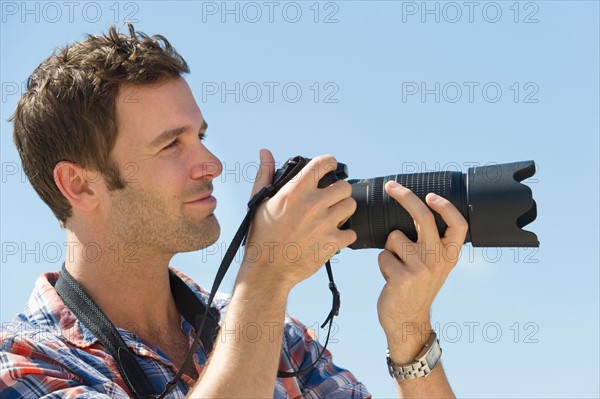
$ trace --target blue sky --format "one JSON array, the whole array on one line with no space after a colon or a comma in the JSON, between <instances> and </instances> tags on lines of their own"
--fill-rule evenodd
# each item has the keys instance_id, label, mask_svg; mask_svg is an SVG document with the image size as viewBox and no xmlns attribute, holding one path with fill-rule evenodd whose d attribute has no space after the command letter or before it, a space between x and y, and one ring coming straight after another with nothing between
<instances>
[{"instance_id":1,"label":"blue sky","mask_svg":"<svg viewBox=\"0 0 600 399\"><path fill-rule=\"evenodd\" d=\"M459 262L435 301L431 316L440 336L444 367L455 393L461 397L599 397L599 186L599 7L596 1L474 2L395 2L391 1L291 2L152 2L2 3L1 48L1 152L2 160L0 321L5 322L22 309L39 273L59 269L64 257L65 233L23 176L7 119L12 113L26 78L54 47L82 39L84 34L105 32L108 25L134 19L137 31L164 35L187 60L193 72L186 77L210 127L206 144L224 162L225 172L214 184L219 203L216 213L223 230L218 244L204 251L177 255L172 263L208 289L223 253L244 215L260 147L270 148L279 163L296 154L312 156L329 152L348 165L352 179L428 170L467 170L470 165L535 160L539 171L526 183L532 188L540 216L528 228L539 235L540 249L483 249L465 245ZM385 339L377 320L376 301L384 282L377 267L377 250L344 251L333 259L335 278L342 295L342 306L330 345L336 363L353 371L376 397L395 397L394 386L385 368ZM327 316L331 300L323 270L295 288L289 299L288 311L313 328ZM220 290L231 291L237 268L234 264Z\"/></svg>"}]
</instances>

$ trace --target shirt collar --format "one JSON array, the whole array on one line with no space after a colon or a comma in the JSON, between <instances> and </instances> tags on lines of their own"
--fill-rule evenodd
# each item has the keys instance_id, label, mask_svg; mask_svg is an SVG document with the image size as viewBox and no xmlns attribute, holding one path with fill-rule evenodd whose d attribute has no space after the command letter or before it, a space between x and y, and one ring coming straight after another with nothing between
<instances>
[{"instance_id":1,"label":"shirt collar","mask_svg":"<svg viewBox=\"0 0 600 399\"><path fill-rule=\"evenodd\" d=\"M49 330L64 338L71 343L81 348L85 348L99 342L93 333L79 321L58 295L54 287L59 274L58 272L46 272L39 276L35 284L34 289L29 299L24 313L27 318L35 327L41 330ZM169 266L170 270L180 277L201 301L206 305L208 293L200 287L185 274ZM211 312L218 316L225 306L227 301L221 296L216 299L211 307ZM118 328L121 332L132 334L124 329Z\"/></svg>"}]
</instances>

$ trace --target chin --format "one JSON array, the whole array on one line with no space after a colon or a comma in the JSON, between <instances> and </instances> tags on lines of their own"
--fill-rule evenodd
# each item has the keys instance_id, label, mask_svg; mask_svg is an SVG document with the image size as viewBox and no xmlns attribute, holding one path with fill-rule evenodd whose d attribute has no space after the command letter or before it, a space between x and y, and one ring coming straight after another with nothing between
<instances>
[{"instance_id":1,"label":"chin","mask_svg":"<svg viewBox=\"0 0 600 399\"><path fill-rule=\"evenodd\" d=\"M214 244L218 239L220 235L220 226L215 216L211 215L203 221L201 227L197 226L186 229L181 229L178 231L176 240L172 242L172 249L174 249L174 253L181 253L197 251L208 247Z\"/></svg>"},{"instance_id":2,"label":"chin","mask_svg":"<svg viewBox=\"0 0 600 399\"><path fill-rule=\"evenodd\" d=\"M204 237L204 239L200 242L198 244L197 248L193 249L196 250L200 250L205 249L210 246L216 243L219 237L219 234L217 234L213 237Z\"/></svg>"},{"instance_id":3,"label":"chin","mask_svg":"<svg viewBox=\"0 0 600 399\"><path fill-rule=\"evenodd\" d=\"M204 249L208 247L216 242L220 236L220 226L218 221L214 215L212 215L207 222L206 230L202 235L201 239L198 243L198 247L193 250L199 250Z\"/></svg>"}]
</instances>

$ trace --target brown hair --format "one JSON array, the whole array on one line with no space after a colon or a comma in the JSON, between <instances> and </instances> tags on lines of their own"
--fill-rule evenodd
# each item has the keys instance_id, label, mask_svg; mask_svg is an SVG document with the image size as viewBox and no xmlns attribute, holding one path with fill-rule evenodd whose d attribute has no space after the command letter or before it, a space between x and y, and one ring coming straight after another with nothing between
<instances>
[{"instance_id":1,"label":"brown hair","mask_svg":"<svg viewBox=\"0 0 600 399\"><path fill-rule=\"evenodd\" d=\"M59 162L65 160L79 164L82 168L99 171L104 176L109 190L124 189L125 184L120 175L118 165L112 160L110 155L116 141L117 127L115 108L119 88L131 84L151 84L162 78L176 78L189 71L188 65L163 36L157 35L150 37L141 32L136 33L132 25L128 23L130 37L119 33L112 25L107 34L100 36L88 35L83 41L56 49L51 56L40 64L27 81L27 89L18 102L15 113L8 121L14 121L14 140L25 172L33 187L64 227L71 214L71 205L59 190L53 178L54 167Z\"/></svg>"}]
</instances>

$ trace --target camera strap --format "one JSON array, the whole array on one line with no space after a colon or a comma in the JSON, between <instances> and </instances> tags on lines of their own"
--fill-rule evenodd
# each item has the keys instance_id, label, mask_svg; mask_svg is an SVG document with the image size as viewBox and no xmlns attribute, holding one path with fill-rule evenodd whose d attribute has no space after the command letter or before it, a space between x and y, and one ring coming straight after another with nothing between
<instances>
[{"instance_id":1,"label":"camera strap","mask_svg":"<svg viewBox=\"0 0 600 399\"><path fill-rule=\"evenodd\" d=\"M156 398L156 391L136 360L136 356L125 343L115 327L105 314L84 289L66 269L64 262L54 288L65 304L83 325L87 327L106 348L114 359L125 382L136 398ZM171 290L178 310L189 323L198 328L200 319L207 309L193 291L173 271L169 270L169 275ZM202 342L207 352L211 351L219 328L218 319L210 312L209 318L201 336Z\"/></svg>"}]
</instances>

